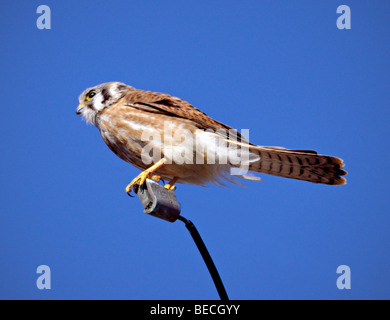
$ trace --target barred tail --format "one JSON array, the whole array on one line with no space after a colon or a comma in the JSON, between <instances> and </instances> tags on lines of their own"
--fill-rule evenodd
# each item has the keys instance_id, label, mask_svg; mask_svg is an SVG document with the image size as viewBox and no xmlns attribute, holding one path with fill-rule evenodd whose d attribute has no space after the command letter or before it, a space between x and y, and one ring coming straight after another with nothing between
<instances>
[{"instance_id":1,"label":"barred tail","mask_svg":"<svg viewBox=\"0 0 390 320\"><path fill-rule=\"evenodd\" d=\"M319 183L333 185L341 185L346 184L346 179L342 176L348 173L343 170L344 164L342 160L336 157L321 155L314 151L306 150L291 150L275 147L270 147L250 146L250 152L258 154L261 159L251 164L249 170L257 172L269 174L282 177L308 181L314 183Z\"/></svg>"}]
</instances>

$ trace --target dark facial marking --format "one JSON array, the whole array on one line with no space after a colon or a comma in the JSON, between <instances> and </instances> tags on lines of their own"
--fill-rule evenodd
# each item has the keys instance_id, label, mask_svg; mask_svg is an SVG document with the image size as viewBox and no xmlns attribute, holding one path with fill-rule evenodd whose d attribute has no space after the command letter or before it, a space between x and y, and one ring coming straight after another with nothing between
<instances>
[{"instance_id":1,"label":"dark facial marking","mask_svg":"<svg viewBox=\"0 0 390 320\"><path fill-rule=\"evenodd\" d=\"M106 104L104 103L111 98L109 90L107 88L103 88L102 91L103 100L102 98L102 104Z\"/></svg>"}]
</instances>

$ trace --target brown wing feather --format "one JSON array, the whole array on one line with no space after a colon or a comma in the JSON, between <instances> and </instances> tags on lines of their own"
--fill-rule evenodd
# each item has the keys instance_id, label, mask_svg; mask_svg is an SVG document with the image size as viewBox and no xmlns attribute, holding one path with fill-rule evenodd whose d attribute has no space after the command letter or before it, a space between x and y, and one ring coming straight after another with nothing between
<instances>
[{"instance_id":1,"label":"brown wing feather","mask_svg":"<svg viewBox=\"0 0 390 320\"><path fill-rule=\"evenodd\" d=\"M226 131L233 130L234 134L233 136L229 136L229 138L238 141L246 142L246 140L240 133L228 126L212 118L186 101L177 97L172 96L168 94L149 91L136 89L132 89L125 97L125 103L133 107L141 109L145 111L156 113L160 113L176 117L178 117L190 120L196 123L199 128L204 130L211 129L217 132L220 128Z\"/></svg>"}]
</instances>

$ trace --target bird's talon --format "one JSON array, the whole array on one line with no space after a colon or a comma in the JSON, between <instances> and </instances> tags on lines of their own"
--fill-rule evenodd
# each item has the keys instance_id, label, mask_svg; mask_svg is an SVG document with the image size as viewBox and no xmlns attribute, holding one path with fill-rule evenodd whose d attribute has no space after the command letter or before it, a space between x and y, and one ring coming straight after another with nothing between
<instances>
[{"instance_id":1,"label":"bird's talon","mask_svg":"<svg viewBox=\"0 0 390 320\"><path fill-rule=\"evenodd\" d=\"M134 198L134 196L130 193L132 192L127 192L127 195L132 198Z\"/></svg>"},{"instance_id":2,"label":"bird's talon","mask_svg":"<svg viewBox=\"0 0 390 320\"><path fill-rule=\"evenodd\" d=\"M136 187L143 186L147 178L148 178L150 174L151 173L147 170L140 174L135 178L132 181L126 188L126 191L128 194L131 193L132 189L136 193L137 190L135 190ZM153 176L150 178L156 178L159 176Z\"/></svg>"},{"instance_id":3,"label":"bird's talon","mask_svg":"<svg viewBox=\"0 0 390 320\"><path fill-rule=\"evenodd\" d=\"M134 191L134 187L137 186L138 187L143 186L147 178L153 179L155 181L159 182L161 178L160 176L156 175L150 175L159 168L166 162L166 161L165 157L152 166L146 170L140 173L137 177L133 179L131 183L127 185L126 190L127 194L131 193L132 187L134 192L135 192L139 189L135 190Z\"/></svg>"}]
</instances>

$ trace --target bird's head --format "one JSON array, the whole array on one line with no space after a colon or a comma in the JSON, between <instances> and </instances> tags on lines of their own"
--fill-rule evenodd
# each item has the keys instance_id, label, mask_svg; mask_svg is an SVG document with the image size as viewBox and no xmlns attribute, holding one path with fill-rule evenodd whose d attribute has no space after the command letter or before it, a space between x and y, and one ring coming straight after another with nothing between
<instances>
[{"instance_id":1,"label":"bird's head","mask_svg":"<svg viewBox=\"0 0 390 320\"><path fill-rule=\"evenodd\" d=\"M76 114L81 114L86 120L88 122L96 125L96 116L104 109L115 103L124 96L125 92L131 87L119 82L107 82L87 89L80 95L79 100L79 105L76 111Z\"/></svg>"}]
</instances>

